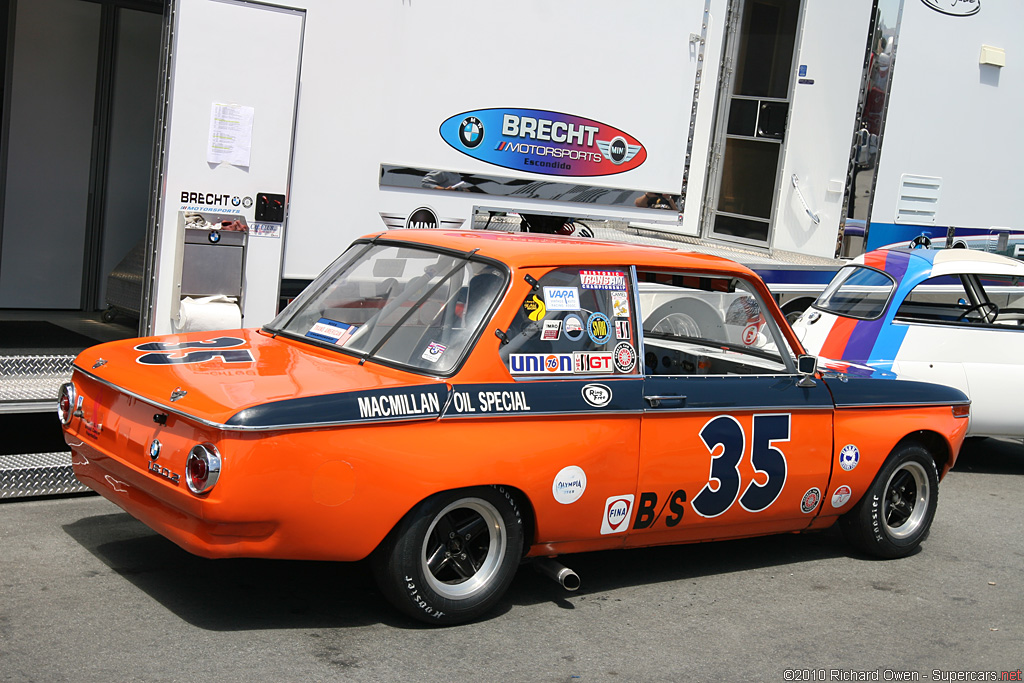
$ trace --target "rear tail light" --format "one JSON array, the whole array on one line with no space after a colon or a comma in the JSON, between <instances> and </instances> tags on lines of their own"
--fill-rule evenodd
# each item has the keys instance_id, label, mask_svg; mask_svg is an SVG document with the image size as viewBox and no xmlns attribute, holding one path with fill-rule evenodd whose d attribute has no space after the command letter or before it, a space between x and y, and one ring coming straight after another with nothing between
<instances>
[{"instance_id":1,"label":"rear tail light","mask_svg":"<svg viewBox=\"0 0 1024 683\"><path fill-rule=\"evenodd\" d=\"M70 423L75 409L76 393L73 383L68 382L61 385L57 399L57 414L62 424L66 425Z\"/></svg>"},{"instance_id":2,"label":"rear tail light","mask_svg":"<svg viewBox=\"0 0 1024 683\"><path fill-rule=\"evenodd\" d=\"M961 418L969 417L970 413L970 404L961 404L957 405L952 405L952 413L954 417Z\"/></svg>"},{"instance_id":3,"label":"rear tail light","mask_svg":"<svg viewBox=\"0 0 1024 683\"><path fill-rule=\"evenodd\" d=\"M190 490L196 494L207 493L217 482L221 468L221 457L216 448L210 443L204 443L193 447L189 453L186 464L185 475L186 482Z\"/></svg>"}]
</instances>

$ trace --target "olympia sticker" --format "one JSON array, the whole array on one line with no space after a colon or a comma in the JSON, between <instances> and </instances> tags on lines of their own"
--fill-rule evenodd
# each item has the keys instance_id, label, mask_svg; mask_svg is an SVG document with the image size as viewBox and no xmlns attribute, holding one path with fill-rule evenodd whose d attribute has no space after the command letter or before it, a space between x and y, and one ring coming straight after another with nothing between
<instances>
[{"instance_id":1,"label":"olympia sticker","mask_svg":"<svg viewBox=\"0 0 1024 683\"><path fill-rule=\"evenodd\" d=\"M578 501L585 491L587 482L586 475L583 469L574 465L563 468L558 472L553 481L552 492L556 501L561 504L570 504Z\"/></svg>"}]
</instances>

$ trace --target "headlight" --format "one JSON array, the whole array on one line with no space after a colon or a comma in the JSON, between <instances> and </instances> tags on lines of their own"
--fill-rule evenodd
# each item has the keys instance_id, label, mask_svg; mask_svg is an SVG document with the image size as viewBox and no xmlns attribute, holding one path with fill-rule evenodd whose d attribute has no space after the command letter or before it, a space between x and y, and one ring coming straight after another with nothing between
<instances>
[{"instance_id":1,"label":"headlight","mask_svg":"<svg viewBox=\"0 0 1024 683\"><path fill-rule=\"evenodd\" d=\"M57 399L57 413L60 420L63 425L69 424L72 418L75 409L76 393L73 383L68 382L61 385Z\"/></svg>"},{"instance_id":2,"label":"headlight","mask_svg":"<svg viewBox=\"0 0 1024 683\"><path fill-rule=\"evenodd\" d=\"M221 456L212 443L204 443L193 447L189 453L186 464L185 473L186 482L190 490L196 494L207 493L217 482L221 468Z\"/></svg>"}]
</instances>

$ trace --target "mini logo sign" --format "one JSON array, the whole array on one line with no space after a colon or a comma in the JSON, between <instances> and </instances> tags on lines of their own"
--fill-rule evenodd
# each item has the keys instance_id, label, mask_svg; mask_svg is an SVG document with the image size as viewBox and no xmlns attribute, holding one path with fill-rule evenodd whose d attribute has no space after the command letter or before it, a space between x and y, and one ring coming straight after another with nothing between
<instances>
[{"instance_id":1,"label":"mini logo sign","mask_svg":"<svg viewBox=\"0 0 1024 683\"><path fill-rule=\"evenodd\" d=\"M563 468L555 477L552 486L553 497L559 504L571 504L580 499L585 491L587 482L586 475L583 469L574 465Z\"/></svg>"},{"instance_id":2,"label":"mini logo sign","mask_svg":"<svg viewBox=\"0 0 1024 683\"><path fill-rule=\"evenodd\" d=\"M628 494L628 495L614 496L607 498L602 521L601 534L604 535L622 532L628 528L628 523L631 515L632 507L634 500L634 495Z\"/></svg>"},{"instance_id":3,"label":"mini logo sign","mask_svg":"<svg viewBox=\"0 0 1024 683\"><path fill-rule=\"evenodd\" d=\"M970 16L980 12L980 0L921 0L925 5L934 10L941 13L952 16Z\"/></svg>"},{"instance_id":4,"label":"mini logo sign","mask_svg":"<svg viewBox=\"0 0 1024 683\"><path fill-rule=\"evenodd\" d=\"M436 213L428 207L419 207L409 215L406 221L405 227L409 229L438 229L439 223Z\"/></svg>"},{"instance_id":5,"label":"mini logo sign","mask_svg":"<svg viewBox=\"0 0 1024 683\"><path fill-rule=\"evenodd\" d=\"M589 405L599 408L609 404L613 396L612 392L607 386L600 384L588 384L581 388L582 397Z\"/></svg>"}]
</instances>

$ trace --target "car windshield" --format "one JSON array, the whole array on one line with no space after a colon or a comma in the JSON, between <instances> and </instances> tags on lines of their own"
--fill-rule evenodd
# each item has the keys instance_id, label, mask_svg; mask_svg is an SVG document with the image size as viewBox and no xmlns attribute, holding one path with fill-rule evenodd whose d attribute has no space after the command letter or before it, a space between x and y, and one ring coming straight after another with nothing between
<instances>
[{"instance_id":1,"label":"car windshield","mask_svg":"<svg viewBox=\"0 0 1024 683\"><path fill-rule=\"evenodd\" d=\"M435 375L451 374L460 364L505 287L507 274L496 264L459 253L442 252L417 245L378 243L356 243L265 328L269 331L362 357Z\"/></svg>"},{"instance_id":2,"label":"car windshield","mask_svg":"<svg viewBox=\"0 0 1024 683\"><path fill-rule=\"evenodd\" d=\"M842 316L867 320L879 318L884 311L895 286L895 281L887 274L879 270L864 266L847 266L841 270L814 303L814 307Z\"/></svg>"}]
</instances>

